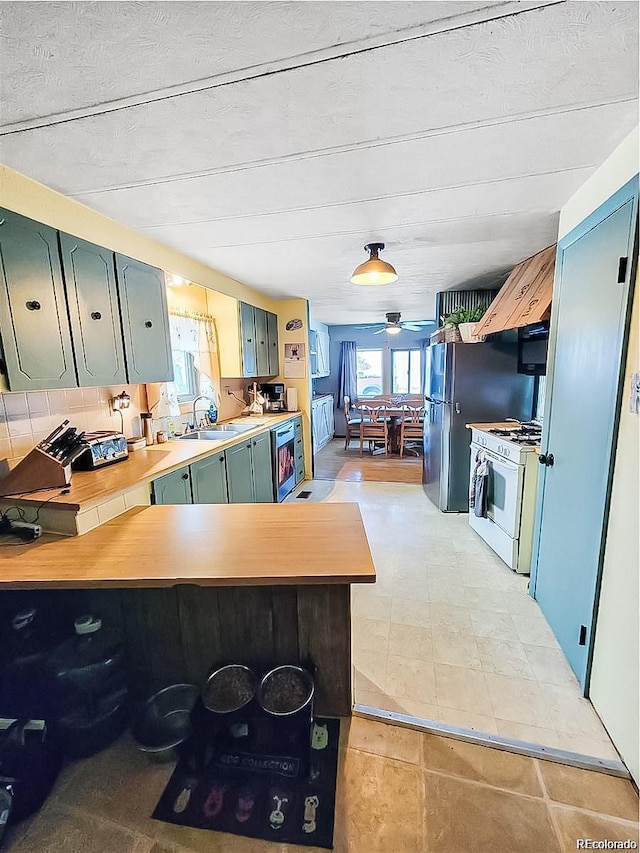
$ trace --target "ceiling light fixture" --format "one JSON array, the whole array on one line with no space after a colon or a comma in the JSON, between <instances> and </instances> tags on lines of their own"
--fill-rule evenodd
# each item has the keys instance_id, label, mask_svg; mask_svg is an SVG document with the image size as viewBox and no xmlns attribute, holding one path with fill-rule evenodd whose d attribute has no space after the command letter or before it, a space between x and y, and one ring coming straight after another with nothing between
<instances>
[{"instance_id":1,"label":"ceiling light fixture","mask_svg":"<svg viewBox=\"0 0 640 853\"><path fill-rule=\"evenodd\" d=\"M385 243L369 243L363 248L370 253L369 259L358 266L354 271L351 277L351 283L358 285L373 286L384 285L389 284L397 280L398 276L395 269L388 263L382 260L378 257L378 253L385 248Z\"/></svg>"},{"instance_id":2,"label":"ceiling light fixture","mask_svg":"<svg viewBox=\"0 0 640 853\"><path fill-rule=\"evenodd\" d=\"M400 333L402 329L399 325L388 325L385 330L387 334L395 335Z\"/></svg>"}]
</instances>

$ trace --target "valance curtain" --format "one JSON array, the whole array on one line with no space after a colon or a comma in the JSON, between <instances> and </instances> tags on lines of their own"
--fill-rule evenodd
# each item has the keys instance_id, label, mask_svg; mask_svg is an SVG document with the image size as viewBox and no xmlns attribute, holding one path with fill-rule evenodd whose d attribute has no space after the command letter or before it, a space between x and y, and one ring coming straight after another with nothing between
<instances>
[{"instance_id":1,"label":"valance curtain","mask_svg":"<svg viewBox=\"0 0 640 853\"><path fill-rule=\"evenodd\" d=\"M355 341L342 341L340 347L339 372L338 405L342 407L345 396L349 396L353 405L357 398L357 350Z\"/></svg>"},{"instance_id":2,"label":"valance curtain","mask_svg":"<svg viewBox=\"0 0 640 853\"><path fill-rule=\"evenodd\" d=\"M197 374L197 393L207 395L216 401L218 409L220 404L219 388L220 384L220 373L215 319L210 315L198 312L178 309L169 309L169 326L172 351L182 351L191 353ZM147 386L148 405L155 417L178 416L180 412L177 389L174 382L152 384Z\"/></svg>"}]
</instances>

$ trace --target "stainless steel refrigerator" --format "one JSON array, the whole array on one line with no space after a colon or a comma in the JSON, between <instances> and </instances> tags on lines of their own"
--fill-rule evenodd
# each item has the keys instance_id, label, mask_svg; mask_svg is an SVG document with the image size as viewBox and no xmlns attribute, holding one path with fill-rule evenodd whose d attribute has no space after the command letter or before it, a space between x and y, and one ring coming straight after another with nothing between
<instances>
[{"instance_id":1,"label":"stainless steel refrigerator","mask_svg":"<svg viewBox=\"0 0 640 853\"><path fill-rule=\"evenodd\" d=\"M425 397L426 408L424 434L423 483L426 494L442 511L468 511L468 499L470 464L470 431L465 424L496 422L509 418L528 421L532 416L534 378L517 373L518 354L517 341L495 341L477 344L435 344L430 347L430 380Z\"/></svg>"}]
</instances>

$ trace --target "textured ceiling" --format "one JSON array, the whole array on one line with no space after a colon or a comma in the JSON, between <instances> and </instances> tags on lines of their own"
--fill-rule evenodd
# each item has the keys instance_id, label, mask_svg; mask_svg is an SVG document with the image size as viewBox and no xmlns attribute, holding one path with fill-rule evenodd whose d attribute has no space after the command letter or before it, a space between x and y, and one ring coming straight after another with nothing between
<instances>
[{"instance_id":1,"label":"textured ceiling","mask_svg":"<svg viewBox=\"0 0 640 853\"><path fill-rule=\"evenodd\" d=\"M555 241L559 208L637 123L638 5L625 2L395 2L63 2L2 2L0 153L4 163L142 232L274 296L305 296L319 320L340 323L380 320L388 310L400 310L405 318L432 318L436 290L496 283L517 262ZM362 290L349 284L350 271L365 258L361 247L372 238L387 243L383 257L397 268L400 281L388 287Z\"/></svg>"}]
</instances>

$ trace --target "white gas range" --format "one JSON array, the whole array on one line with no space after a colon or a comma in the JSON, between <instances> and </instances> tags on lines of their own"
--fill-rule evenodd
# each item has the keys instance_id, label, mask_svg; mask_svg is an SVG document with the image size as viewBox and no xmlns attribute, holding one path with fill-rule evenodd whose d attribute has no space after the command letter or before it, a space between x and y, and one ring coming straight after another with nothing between
<instances>
[{"instance_id":1,"label":"white gas range","mask_svg":"<svg viewBox=\"0 0 640 853\"><path fill-rule=\"evenodd\" d=\"M516 573L530 574L533 539L538 469L538 459L542 429L538 423L505 422L494 424L468 424L472 431L470 492L477 463L483 460L487 462L486 497L483 514L478 515L470 508L469 524Z\"/></svg>"}]
</instances>

